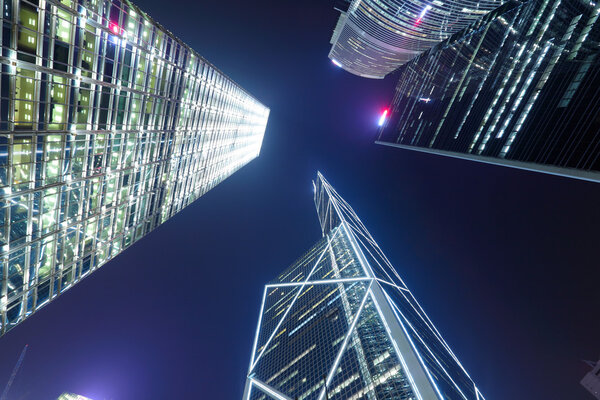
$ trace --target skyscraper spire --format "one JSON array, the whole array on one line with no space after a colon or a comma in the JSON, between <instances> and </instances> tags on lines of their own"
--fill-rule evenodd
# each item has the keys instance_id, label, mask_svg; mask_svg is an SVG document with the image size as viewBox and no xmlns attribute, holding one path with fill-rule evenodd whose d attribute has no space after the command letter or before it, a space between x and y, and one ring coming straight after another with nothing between
<instances>
[{"instance_id":1,"label":"skyscraper spire","mask_svg":"<svg viewBox=\"0 0 600 400\"><path fill-rule=\"evenodd\" d=\"M274 399L375 399L384 398L432 400L436 399L461 400L484 400L472 380L354 211L319 172L313 184L315 204L321 225L323 238L289 268L265 286L258 325L243 400Z\"/></svg>"}]
</instances>

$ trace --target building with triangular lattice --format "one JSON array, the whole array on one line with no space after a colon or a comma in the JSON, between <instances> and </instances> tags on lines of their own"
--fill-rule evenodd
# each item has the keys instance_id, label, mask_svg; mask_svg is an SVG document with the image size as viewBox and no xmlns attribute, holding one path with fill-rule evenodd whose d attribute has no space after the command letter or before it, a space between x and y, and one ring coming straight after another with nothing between
<instances>
[{"instance_id":1,"label":"building with triangular lattice","mask_svg":"<svg viewBox=\"0 0 600 400\"><path fill-rule=\"evenodd\" d=\"M247 400L400 399L450 399L483 400L483 397L459 361L352 209L319 173L314 185L315 201L323 235L321 240L276 279L265 286L259 320L243 399Z\"/></svg>"}]
</instances>

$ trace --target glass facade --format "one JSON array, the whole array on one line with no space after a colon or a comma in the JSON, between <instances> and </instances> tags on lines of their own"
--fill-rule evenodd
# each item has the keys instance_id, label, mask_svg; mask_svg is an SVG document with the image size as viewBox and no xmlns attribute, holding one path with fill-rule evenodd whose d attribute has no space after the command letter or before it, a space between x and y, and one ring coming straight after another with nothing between
<instances>
[{"instance_id":1,"label":"glass facade","mask_svg":"<svg viewBox=\"0 0 600 400\"><path fill-rule=\"evenodd\" d=\"M259 320L243 400L288 399L311 400L334 399L453 399L484 400L481 394L448 346L351 208L319 173L315 186L315 202L322 228L323 238L289 268L265 286Z\"/></svg>"},{"instance_id":2,"label":"glass facade","mask_svg":"<svg viewBox=\"0 0 600 400\"><path fill-rule=\"evenodd\" d=\"M269 110L213 66L128 1L88 0L2 0L2 53L0 59L0 268L2 276L0 291L0 335L4 333L232 174L259 154L268 117Z\"/></svg>"},{"instance_id":3,"label":"glass facade","mask_svg":"<svg viewBox=\"0 0 600 400\"><path fill-rule=\"evenodd\" d=\"M453 34L465 28L474 21L503 4L506 0L459 1L455 0L436 1L422 0L352 0L347 11L342 12L330 41L332 45L329 55L330 59L350 73L367 78L381 79L422 52L429 49Z\"/></svg>"},{"instance_id":4,"label":"glass facade","mask_svg":"<svg viewBox=\"0 0 600 400\"><path fill-rule=\"evenodd\" d=\"M598 138L600 127L597 113L600 108L600 63L598 59L600 35L600 6L591 2L552 0L530 0L526 2L507 4L458 34L418 57L401 68L389 119L379 133L379 143L410 149L596 181L600 181L600 142Z\"/></svg>"}]
</instances>

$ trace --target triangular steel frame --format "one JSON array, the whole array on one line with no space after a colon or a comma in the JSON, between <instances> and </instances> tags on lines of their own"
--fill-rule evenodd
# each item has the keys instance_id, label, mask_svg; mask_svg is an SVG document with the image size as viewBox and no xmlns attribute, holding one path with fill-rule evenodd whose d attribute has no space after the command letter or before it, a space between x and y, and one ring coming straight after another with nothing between
<instances>
[{"instance_id":1,"label":"triangular steel frame","mask_svg":"<svg viewBox=\"0 0 600 400\"><path fill-rule=\"evenodd\" d=\"M304 288L309 286L358 282L367 282L368 286L333 363L329 369L323 386L316 400L325 400L326 388L334 377L340 361L347 350L367 300L371 299L397 355L401 366L409 381L412 390L417 400L455 400L442 394L423 356L414 341L416 337L428 353L428 357L434 360L446 375L446 379L454 384L460 400L485 400L474 383L469 394L455 382L414 326L390 296L391 291L395 291L411 307L412 311L444 350L449 357L471 382L471 378L414 297L406 285L353 210L337 193L325 179L322 174L318 172L317 181L313 182L315 202L323 236L328 238L328 242L306 278L299 282L278 282L267 284L264 289L260 314L243 399L249 400L253 386L280 400L290 399L287 395L259 380L254 373L254 369ZM322 279L310 279L313 272L327 252L331 251L333 237L342 234L348 239L364 273L362 277ZM266 294L271 288L300 286L293 301L289 304L259 355L255 357L257 342L260 332Z\"/></svg>"}]
</instances>

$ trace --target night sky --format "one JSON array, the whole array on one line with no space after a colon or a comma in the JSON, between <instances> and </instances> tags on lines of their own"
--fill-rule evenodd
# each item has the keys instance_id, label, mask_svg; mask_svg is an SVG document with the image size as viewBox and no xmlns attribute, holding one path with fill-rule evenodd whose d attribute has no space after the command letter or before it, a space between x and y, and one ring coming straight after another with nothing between
<instances>
[{"instance_id":1,"label":"night sky","mask_svg":"<svg viewBox=\"0 0 600 400\"><path fill-rule=\"evenodd\" d=\"M260 157L0 339L0 390L4 388L23 345L30 344L24 364L10 392L9 399L54 399L65 390L96 399L241 399L264 284L275 277L321 237L313 202L311 181L319 170L354 208L488 400L519 399L592 400L578 382L589 369L581 360L600 357L600 310L598 254L600 185L373 145L379 113L391 102L395 77L380 81L358 78L338 69L327 59L330 37L338 17L330 1L181 1L138 0L138 5L269 107L271 113Z\"/></svg>"}]
</instances>

